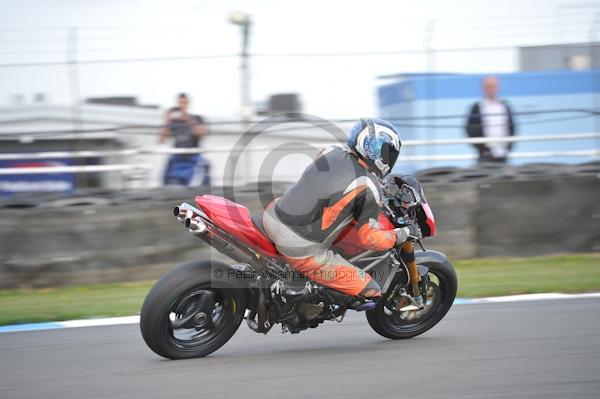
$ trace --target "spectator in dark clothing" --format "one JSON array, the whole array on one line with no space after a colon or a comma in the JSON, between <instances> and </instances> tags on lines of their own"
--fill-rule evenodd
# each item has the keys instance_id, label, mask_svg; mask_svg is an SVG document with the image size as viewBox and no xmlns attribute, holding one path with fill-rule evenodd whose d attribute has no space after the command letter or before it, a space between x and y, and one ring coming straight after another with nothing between
<instances>
[{"instance_id":1,"label":"spectator in dark clothing","mask_svg":"<svg viewBox=\"0 0 600 399\"><path fill-rule=\"evenodd\" d=\"M496 77L490 76L482 79L482 85L484 98L472 105L466 127L466 131L469 137L474 138L486 137L493 138L498 138L514 136L516 129L512 114L511 108L507 102L498 98L498 92L499 84ZM513 146L513 142L494 142L496 143L478 144L473 144L479 155L479 162L495 162L506 163L508 154Z\"/></svg>"},{"instance_id":2,"label":"spectator in dark clothing","mask_svg":"<svg viewBox=\"0 0 600 399\"><path fill-rule=\"evenodd\" d=\"M188 113L189 105L189 98L186 94L182 93L178 95L178 106L172 108L166 113L164 125L159 138L159 143L163 143L170 138L174 138L174 148L197 148L200 142L205 136L207 130L202 117ZM200 154L173 154L170 158L164 176L164 184L190 185L194 183L205 186L210 186L210 163Z\"/></svg>"}]
</instances>

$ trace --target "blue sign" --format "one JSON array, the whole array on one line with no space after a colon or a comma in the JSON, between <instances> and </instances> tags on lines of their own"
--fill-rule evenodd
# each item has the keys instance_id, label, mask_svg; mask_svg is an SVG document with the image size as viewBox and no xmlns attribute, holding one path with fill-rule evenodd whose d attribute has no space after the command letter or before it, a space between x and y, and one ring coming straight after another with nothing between
<instances>
[{"instance_id":1,"label":"blue sign","mask_svg":"<svg viewBox=\"0 0 600 399\"><path fill-rule=\"evenodd\" d=\"M72 191L75 187L75 177L74 173L36 173L32 174L22 174L0 175L0 195L5 196L20 193L61 192L67 192ZM74 164L72 159L67 159L35 160L0 160L0 168L34 168L47 167L70 166Z\"/></svg>"}]
</instances>

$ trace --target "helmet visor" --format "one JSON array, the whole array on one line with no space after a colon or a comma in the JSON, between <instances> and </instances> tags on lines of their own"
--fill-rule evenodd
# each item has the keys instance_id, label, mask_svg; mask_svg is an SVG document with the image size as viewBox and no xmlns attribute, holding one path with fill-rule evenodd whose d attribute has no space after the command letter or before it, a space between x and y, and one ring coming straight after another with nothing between
<instances>
[{"instance_id":1,"label":"helmet visor","mask_svg":"<svg viewBox=\"0 0 600 399\"><path fill-rule=\"evenodd\" d=\"M390 169L394 166L398 157L399 153L399 152L392 144L388 143L384 143L382 146L381 150L381 154L382 160L386 165L389 165Z\"/></svg>"}]
</instances>

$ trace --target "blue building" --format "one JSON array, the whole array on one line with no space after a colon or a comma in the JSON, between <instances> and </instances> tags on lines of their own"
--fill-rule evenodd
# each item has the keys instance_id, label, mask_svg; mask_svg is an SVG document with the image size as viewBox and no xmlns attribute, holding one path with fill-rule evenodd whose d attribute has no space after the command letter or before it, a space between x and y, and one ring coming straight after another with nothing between
<instances>
[{"instance_id":1,"label":"blue building","mask_svg":"<svg viewBox=\"0 0 600 399\"><path fill-rule=\"evenodd\" d=\"M500 81L500 97L508 101L515 115L518 136L538 136L552 134L585 133L600 132L600 115L588 111L600 111L600 69L579 70L543 71L494 74ZM481 97L481 78L489 75L473 74L404 74L385 78L393 81L378 87L379 116L392 120L400 128L405 140L430 139L453 139L466 137L464 126L471 105ZM571 150L599 150L600 140L551 141L517 142L513 148L513 153ZM402 155L443 155L476 154L471 145L434 145L402 148ZM473 160L413 161L408 164L399 162L398 168L407 171L439 166L467 166L473 164ZM552 162L577 163L592 160L584 157L514 158L509 163Z\"/></svg>"}]
</instances>

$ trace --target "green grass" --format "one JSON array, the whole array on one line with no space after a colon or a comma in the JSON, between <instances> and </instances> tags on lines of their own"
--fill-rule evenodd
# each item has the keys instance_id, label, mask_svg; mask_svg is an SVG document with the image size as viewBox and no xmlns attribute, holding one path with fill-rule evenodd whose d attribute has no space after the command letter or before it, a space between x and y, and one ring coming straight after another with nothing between
<instances>
[{"instance_id":1,"label":"green grass","mask_svg":"<svg viewBox=\"0 0 600 399\"><path fill-rule=\"evenodd\" d=\"M465 297L476 297L548 292L561 292L565 293L595 291L600 291L600 253L593 254L567 255L562 256L507 259L478 259L464 260L453 262L456 269L459 281L459 289L458 296Z\"/></svg>"},{"instance_id":2,"label":"green grass","mask_svg":"<svg viewBox=\"0 0 600 399\"><path fill-rule=\"evenodd\" d=\"M508 259L482 259L462 260L453 262L459 278L459 297L476 297L545 292L573 292L600 291L600 254L584 254L547 257ZM30 290L21 289L17 290L0 291L0 325L34 322L131 315L138 313L145 296L154 282L106 284L59 288Z\"/></svg>"},{"instance_id":3,"label":"green grass","mask_svg":"<svg viewBox=\"0 0 600 399\"><path fill-rule=\"evenodd\" d=\"M154 282L137 282L135 283L121 283L92 285L42 289L25 289L0 291L0 325L47 321L56 321L85 318L121 316L138 314L145 296Z\"/></svg>"}]
</instances>

